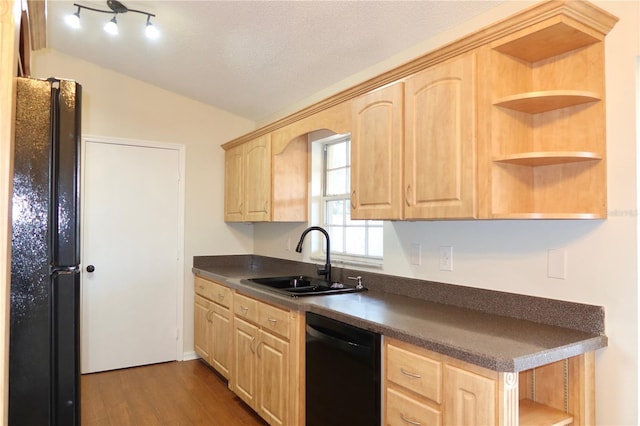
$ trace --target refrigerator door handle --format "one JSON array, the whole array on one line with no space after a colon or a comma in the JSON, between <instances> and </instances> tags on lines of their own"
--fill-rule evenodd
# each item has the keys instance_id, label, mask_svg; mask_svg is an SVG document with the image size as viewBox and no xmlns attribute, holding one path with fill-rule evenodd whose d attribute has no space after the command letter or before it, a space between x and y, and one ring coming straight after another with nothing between
<instances>
[{"instance_id":1,"label":"refrigerator door handle","mask_svg":"<svg viewBox=\"0 0 640 426\"><path fill-rule=\"evenodd\" d=\"M70 274L78 273L80 271L80 267L78 266L57 266L53 267L52 265L51 270L51 275Z\"/></svg>"}]
</instances>

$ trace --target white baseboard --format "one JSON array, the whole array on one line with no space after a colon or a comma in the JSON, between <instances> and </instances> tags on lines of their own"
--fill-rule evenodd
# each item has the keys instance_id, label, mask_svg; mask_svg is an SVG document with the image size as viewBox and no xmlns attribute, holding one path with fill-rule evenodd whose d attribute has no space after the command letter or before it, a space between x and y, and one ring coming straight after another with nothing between
<instances>
[{"instance_id":1,"label":"white baseboard","mask_svg":"<svg viewBox=\"0 0 640 426\"><path fill-rule=\"evenodd\" d=\"M184 352L183 354L182 361L186 361L198 359L201 357L194 351L190 351L188 352Z\"/></svg>"}]
</instances>

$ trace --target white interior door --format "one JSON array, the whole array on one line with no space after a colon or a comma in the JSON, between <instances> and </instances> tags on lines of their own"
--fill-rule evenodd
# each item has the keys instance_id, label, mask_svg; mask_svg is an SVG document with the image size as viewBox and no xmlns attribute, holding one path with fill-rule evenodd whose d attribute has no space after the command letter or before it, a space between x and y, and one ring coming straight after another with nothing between
<instances>
[{"instance_id":1,"label":"white interior door","mask_svg":"<svg viewBox=\"0 0 640 426\"><path fill-rule=\"evenodd\" d=\"M81 340L81 369L83 373L95 372L168 361L177 359L178 313L178 290L181 286L182 265L181 254L182 222L181 212L182 194L180 186L181 150L101 141L87 139L84 148L83 174L83 262Z\"/></svg>"}]
</instances>

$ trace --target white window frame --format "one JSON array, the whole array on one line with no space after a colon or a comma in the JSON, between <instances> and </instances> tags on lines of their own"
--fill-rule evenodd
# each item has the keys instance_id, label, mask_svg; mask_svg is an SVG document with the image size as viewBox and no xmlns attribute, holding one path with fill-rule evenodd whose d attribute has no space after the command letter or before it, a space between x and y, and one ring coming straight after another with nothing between
<instances>
[{"instance_id":1,"label":"white window frame","mask_svg":"<svg viewBox=\"0 0 640 426\"><path fill-rule=\"evenodd\" d=\"M350 209L350 191L347 187L347 193L335 196L324 196L326 146L350 139L350 134L334 134L330 136L310 137L311 145L311 185L310 210L311 214L310 225L326 227L324 218L326 209L325 204L326 200L345 199L346 209ZM346 264L360 266L377 267L381 268L383 264L383 256L357 255L343 252L344 247L340 248L341 252L335 252L336 246L332 239L331 244L331 257L332 264ZM323 236L319 233L313 233L308 236L312 237L310 259L322 261L326 258L326 249ZM345 222L345 228L349 227Z\"/></svg>"}]
</instances>

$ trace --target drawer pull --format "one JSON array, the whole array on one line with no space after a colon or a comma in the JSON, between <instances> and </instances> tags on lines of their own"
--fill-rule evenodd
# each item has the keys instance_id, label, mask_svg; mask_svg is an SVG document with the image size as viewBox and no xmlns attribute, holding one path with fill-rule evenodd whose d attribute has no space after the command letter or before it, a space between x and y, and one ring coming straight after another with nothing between
<instances>
[{"instance_id":1,"label":"drawer pull","mask_svg":"<svg viewBox=\"0 0 640 426\"><path fill-rule=\"evenodd\" d=\"M248 310L249 308L242 305L240 305L240 309L244 312L245 316L248 312Z\"/></svg>"},{"instance_id":2,"label":"drawer pull","mask_svg":"<svg viewBox=\"0 0 640 426\"><path fill-rule=\"evenodd\" d=\"M219 293L218 296L219 300L224 300L225 295L223 293Z\"/></svg>"},{"instance_id":3,"label":"drawer pull","mask_svg":"<svg viewBox=\"0 0 640 426\"><path fill-rule=\"evenodd\" d=\"M406 417L401 413L400 416L403 421L409 424L417 426L420 426L421 424L420 422L413 420L410 419Z\"/></svg>"},{"instance_id":4,"label":"drawer pull","mask_svg":"<svg viewBox=\"0 0 640 426\"><path fill-rule=\"evenodd\" d=\"M268 318L268 321L273 324L275 325L277 323L277 319L272 318Z\"/></svg>"},{"instance_id":5,"label":"drawer pull","mask_svg":"<svg viewBox=\"0 0 640 426\"><path fill-rule=\"evenodd\" d=\"M412 373L408 371L403 368L400 368L401 373L409 377L413 378L417 378L417 379L421 378L421 375L413 373Z\"/></svg>"}]
</instances>

